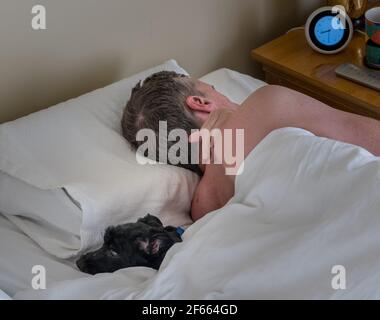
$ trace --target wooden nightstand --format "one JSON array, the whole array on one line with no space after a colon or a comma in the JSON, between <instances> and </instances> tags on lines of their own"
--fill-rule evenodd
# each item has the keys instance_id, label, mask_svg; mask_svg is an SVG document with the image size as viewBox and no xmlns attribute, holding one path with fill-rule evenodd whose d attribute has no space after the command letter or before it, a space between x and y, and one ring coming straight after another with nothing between
<instances>
[{"instance_id":1,"label":"wooden nightstand","mask_svg":"<svg viewBox=\"0 0 380 320\"><path fill-rule=\"evenodd\" d=\"M359 65L363 65L363 59L365 55L365 48L366 36L356 32L353 39L348 48L339 54L330 56L317 53L310 48L308 44L303 30L294 30L268 43L263 46L253 50L251 54L253 59L262 63L267 83L282 85L299 91L315 98L335 108L375 118L380 119L380 92L355 83L336 76L334 71L337 66L345 62L350 62Z\"/></svg>"}]
</instances>

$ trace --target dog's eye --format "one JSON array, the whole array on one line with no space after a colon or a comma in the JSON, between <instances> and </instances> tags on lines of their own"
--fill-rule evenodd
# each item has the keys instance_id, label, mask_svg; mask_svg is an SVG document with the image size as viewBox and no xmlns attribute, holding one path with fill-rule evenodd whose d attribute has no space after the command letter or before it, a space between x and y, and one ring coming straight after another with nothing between
<instances>
[{"instance_id":1,"label":"dog's eye","mask_svg":"<svg viewBox=\"0 0 380 320\"><path fill-rule=\"evenodd\" d=\"M111 255L114 256L118 256L118 253L116 251L112 250L110 250Z\"/></svg>"}]
</instances>

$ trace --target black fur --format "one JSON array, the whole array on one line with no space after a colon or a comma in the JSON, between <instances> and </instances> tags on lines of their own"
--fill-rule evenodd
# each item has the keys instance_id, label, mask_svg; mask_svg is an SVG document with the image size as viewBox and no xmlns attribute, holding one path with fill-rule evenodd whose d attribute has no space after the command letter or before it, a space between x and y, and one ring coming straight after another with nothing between
<instances>
[{"instance_id":1,"label":"black fur","mask_svg":"<svg viewBox=\"0 0 380 320\"><path fill-rule=\"evenodd\" d=\"M104 237L104 244L99 250L85 254L77 262L78 268L83 272L93 274L108 272L113 272L120 269L129 267L140 266L150 267L158 270L168 250L177 242L182 242L181 238L177 233L175 227L164 227L160 220L156 216L148 215L140 219L135 223L129 223L115 227L111 227L106 230Z\"/></svg>"}]
</instances>

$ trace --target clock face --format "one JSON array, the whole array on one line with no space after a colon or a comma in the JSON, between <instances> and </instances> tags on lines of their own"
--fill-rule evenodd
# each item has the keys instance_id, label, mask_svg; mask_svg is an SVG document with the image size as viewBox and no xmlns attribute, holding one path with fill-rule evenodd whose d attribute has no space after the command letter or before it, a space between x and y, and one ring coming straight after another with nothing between
<instances>
[{"instance_id":1,"label":"clock face","mask_svg":"<svg viewBox=\"0 0 380 320\"><path fill-rule=\"evenodd\" d=\"M314 50L324 54L335 54L347 47L351 40L353 35L353 26L350 18L346 15L335 11L333 7L322 7L311 14L305 26L305 32L307 40L310 45Z\"/></svg>"},{"instance_id":2,"label":"clock face","mask_svg":"<svg viewBox=\"0 0 380 320\"><path fill-rule=\"evenodd\" d=\"M338 25L341 23L340 21L334 22L334 16L325 16L320 18L318 22L316 23L314 33L315 31L315 36L318 41L322 44L326 46L334 46L340 42L343 38L345 34L344 28L337 28L334 23Z\"/></svg>"}]
</instances>

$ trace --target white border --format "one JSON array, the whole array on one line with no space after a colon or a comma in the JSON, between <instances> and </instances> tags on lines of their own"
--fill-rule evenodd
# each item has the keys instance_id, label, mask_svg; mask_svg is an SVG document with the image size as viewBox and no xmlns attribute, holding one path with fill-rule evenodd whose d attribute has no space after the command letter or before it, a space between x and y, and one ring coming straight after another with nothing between
<instances>
[{"instance_id":1,"label":"white border","mask_svg":"<svg viewBox=\"0 0 380 320\"><path fill-rule=\"evenodd\" d=\"M311 39L309 30L312 22L317 15L323 12L327 11L332 12L334 7L330 6L326 6L321 8L320 8L313 12L309 17L306 23L305 28L305 32L306 38L310 46L316 51L323 54L327 54L330 55L338 53L343 50L348 46L352 39L354 30L353 29L353 25L349 16L347 14L346 19L346 21L349 27L349 37L344 45L337 49L333 51L328 51L321 49L315 45Z\"/></svg>"}]
</instances>

